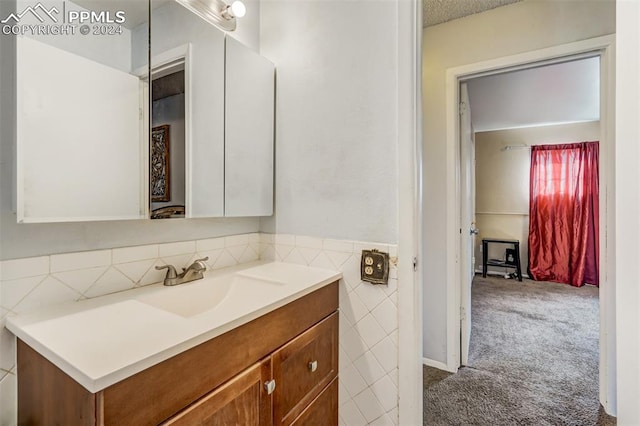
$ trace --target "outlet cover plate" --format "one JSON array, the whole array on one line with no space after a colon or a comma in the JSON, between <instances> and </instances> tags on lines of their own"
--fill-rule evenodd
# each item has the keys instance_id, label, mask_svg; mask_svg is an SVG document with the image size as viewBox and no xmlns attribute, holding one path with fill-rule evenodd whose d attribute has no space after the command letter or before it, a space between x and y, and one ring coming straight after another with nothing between
<instances>
[{"instance_id":1,"label":"outlet cover plate","mask_svg":"<svg viewBox=\"0 0 640 426\"><path fill-rule=\"evenodd\" d=\"M363 250L361 258L361 280L375 284L379 284L388 285L389 268L389 254L374 249L372 250Z\"/></svg>"}]
</instances>

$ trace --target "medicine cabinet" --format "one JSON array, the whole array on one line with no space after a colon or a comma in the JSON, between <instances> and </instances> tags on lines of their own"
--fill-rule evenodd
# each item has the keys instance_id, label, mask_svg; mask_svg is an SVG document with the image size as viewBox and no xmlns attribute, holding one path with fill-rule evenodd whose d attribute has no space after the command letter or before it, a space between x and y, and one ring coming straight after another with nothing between
<instances>
[{"instance_id":1,"label":"medicine cabinet","mask_svg":"<svg viewBox=\"0 0 640 426\"><path fill-rule=\"evenodd\" d=\"M274 123L274 66L269 61L174 1L146 1L114 2L127 18L118 35L16 35L16 99L17 181L16 206L18 222L29 223L110 220L180 217L269 216L273 213ZM97 3L87 0L65 1L67 10L87 10ZM44 7L56 2L42 1Z\"/></svg>"}]
</instances>

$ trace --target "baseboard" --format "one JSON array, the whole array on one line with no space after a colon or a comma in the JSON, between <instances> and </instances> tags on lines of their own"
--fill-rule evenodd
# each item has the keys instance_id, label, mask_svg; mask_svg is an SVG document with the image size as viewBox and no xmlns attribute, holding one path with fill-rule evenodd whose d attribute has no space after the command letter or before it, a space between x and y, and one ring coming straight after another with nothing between
<instances>
[{"instance_id":1,"label":"baseboard","mask_svg":"<svg viewBox=\"0 0 640 426\"><path fill-rule=\"evenodd\" d=\"M497 276L504 277L505 274L500 272L494 271L489 271L491 270L487 271L487 275L492 275ZM481 274L483 273L482 269L476 269L475 272L477 274ZM530 277L528 274L524 273L522 274L523 278L530 279Z\"/></svg>"},{"instance_id":2,"label":"baseboard","mask_svg":"<svg viewBox=\"0 0 640 426\"><path fill-rule=\"evenodd\" d=\"M440 370L451 372L455 372L456 371L451 371L445 363L438 361L433 360L426 358L422 358L422 363L427 366L439 369Z\"/></svg>"}]
</instances>

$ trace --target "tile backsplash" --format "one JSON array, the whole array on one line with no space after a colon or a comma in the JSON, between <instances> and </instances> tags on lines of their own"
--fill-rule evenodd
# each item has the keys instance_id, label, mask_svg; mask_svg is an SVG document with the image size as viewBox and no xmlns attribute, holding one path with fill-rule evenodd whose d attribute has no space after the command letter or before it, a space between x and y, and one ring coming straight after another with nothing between
<instances>
[{"instance_id":1,"label":"tile backsplash","mask_svg":"<svg viewBox=\"0 0 640 426\"><path fill-rule=\"evenodd\" d=\"M0 426L16 425L16 339L4 326L7 315L17 314L41 307L63 302L87 299L160 282L164 278L166 271L156 271L155 266L172 264L179 270L199 258L210 257L206 262L212 270L258 260L260 236L255 233L208 239L61 254L4 261L0 262Z\"/></svg>"},{"instance_id":2,"label":"tile backsplash","mask_svg":"<svg viewBox=\"0 0 640 426\"><path fill-rule=\"evenodd\" d=\"M160 282L164 277L165 271L156 271L154 266L171 264L178 268L185 267L196 259L208 256L207 264L213 270L262 259L320 267L341 271L344 277L340 286L340 358L339 408L341 424L351 426L371 424L380 425L398 425L398 388L397 268L392 264L388 286L376 286L360 281L360 250L373 248L387 252L394 258L397 250L395 245L378 244L290 235L253 233L217 238L53 255L4 261L0 262L0 426L16 424L16 381L15 337L4 328L6 316L61 302L81 300Z\"/></svg>"},{"instance_id":3,"label":"tile backsplash","mask_svg":"<svg viewBox=\"0 0 640 426\"><path fill-rule=\"evenodd\" d=\"M344 274L340 287L339 386L339 407L340 425L348 426L369 425L398 425L398 322L397 299L397 246L393 245L341 240L324 239L293 235L271 234L260 234L260 259L306 265L337 270ZM388 285L373 285L360 280L360 257L363 249L376 249L389 253L392 260Z\"/></svg>"}]
</instances>

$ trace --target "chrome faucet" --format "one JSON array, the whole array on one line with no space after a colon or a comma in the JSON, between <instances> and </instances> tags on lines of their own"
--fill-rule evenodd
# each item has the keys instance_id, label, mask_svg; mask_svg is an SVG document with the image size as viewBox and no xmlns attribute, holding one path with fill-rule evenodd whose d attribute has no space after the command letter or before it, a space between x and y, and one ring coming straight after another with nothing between
<instances>
[{"instance_id":1,"label":"chrome faucet","mask_svg":"<svg viewBox=\"0 0 640 426\"><path fill-rule=\"evenodd\" d=\"M174 266L170 265L158 266L155 267L156 270L168 269L164 280L164 286L173 286L204 278L204 273L207 268L205 261L210 258L206 257L201 259L198 259L186 268L183 268L183 272L178 275Z\"/></svg>"}]
</instances>

